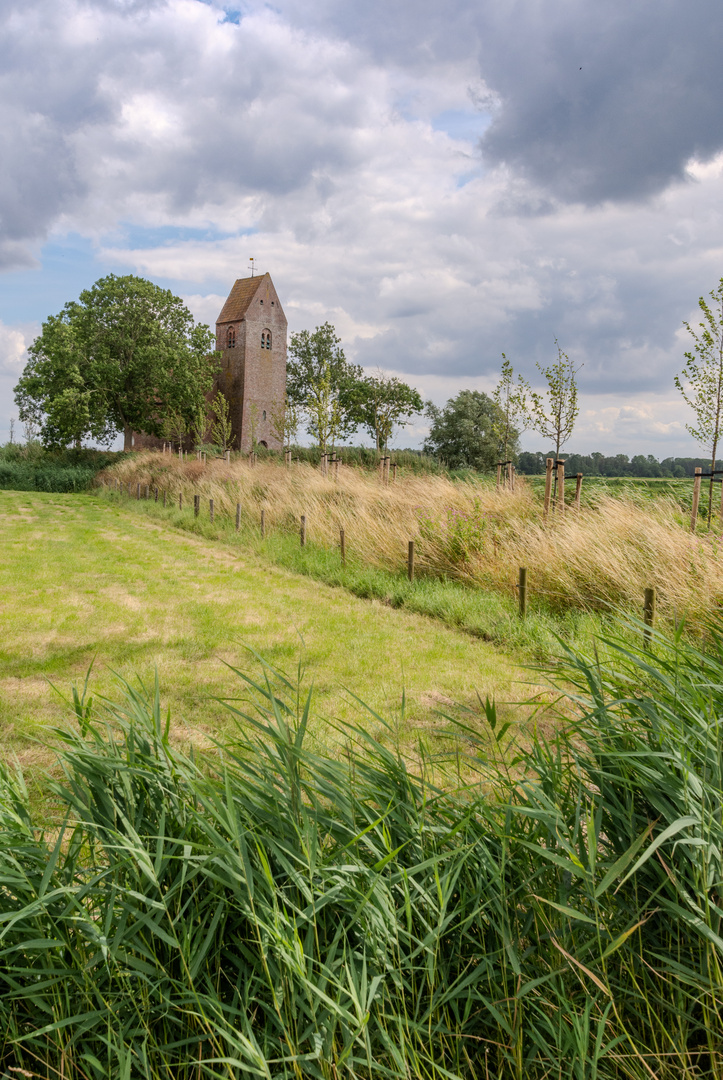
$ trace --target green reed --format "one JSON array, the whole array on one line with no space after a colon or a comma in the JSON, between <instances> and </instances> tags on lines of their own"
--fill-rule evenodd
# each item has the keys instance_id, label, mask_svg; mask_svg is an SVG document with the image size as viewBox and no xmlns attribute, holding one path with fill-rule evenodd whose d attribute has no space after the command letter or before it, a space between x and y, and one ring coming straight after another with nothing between
<instances>
[{"instance_id":1,"label":"green reed","mask_svg":"<svg viewBox=\"0 0 723 1080\"><path fill-rule=\"evenodd\" d=\"M381 742L360 727L345 729L348 751L340 760L312 751L305 736L314 701L300 673L290 678L258 659L257 679L239 671L240 697L225 704L238 721L238 737L204 757L183 753L169 740L170 716L162 710L159 689L122 684L121 701L89 704L86 691L73 697L77 725L57 732L63 780L51 782L60 812L55 828L42 830L31 818L22 776L5 767L0 782L0 1067L46 1077L234 1077L489 1078L591 1080L720 1076L723 1063L721 857L723 850L723 759L719 716L723 702L723 641L712 627L705 652L678 637L655 636L650 652L631 650L629 627L606 643L606 663L568 652L565 672L567 733L504 751L494 703L483 704L490 735L482 742L459 710L441 721L474 782L454 792L430 784L423 757L413 771L395 750L392 728Z\"/></svg>"}]
</instances>

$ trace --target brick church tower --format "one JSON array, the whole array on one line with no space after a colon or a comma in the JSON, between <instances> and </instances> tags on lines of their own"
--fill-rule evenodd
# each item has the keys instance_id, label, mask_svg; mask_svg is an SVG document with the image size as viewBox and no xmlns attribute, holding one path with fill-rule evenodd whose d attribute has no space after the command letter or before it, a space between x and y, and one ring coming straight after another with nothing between
<instances>
[{"instance_id":1,"label":"brick church tower","mask_svg":"<svg viewBox=\"0 0 723 1080\"><path fill-rule=\"evenodd\" d=\"M270 276L267 272L260 276L240 279L235 282L216 322L216 348L221 354L221 363L215 389L220 390L229 401L233 432L233 445L242 450L250 450L253 413L256 417L256 441L269 448L280 449L282 444L272 431L271 417L273 412L283 409L286 385L287 321Z\"/></svg>"}]
</instances>

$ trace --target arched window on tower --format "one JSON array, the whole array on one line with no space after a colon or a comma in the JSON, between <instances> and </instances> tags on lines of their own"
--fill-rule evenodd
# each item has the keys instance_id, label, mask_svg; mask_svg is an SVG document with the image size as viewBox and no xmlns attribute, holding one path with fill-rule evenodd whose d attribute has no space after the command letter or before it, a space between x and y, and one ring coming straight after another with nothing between
<instances>
[{"instance_id":1,"label":"arched window on tower","mask_svg":"<svg viewBox=\"0 0 723 1080\"><path fill-rule=\"evenodd\" d=\"M234 348L236 345L236 331L233 327L229 327L227 334L227 348Z\"/></svg>"},{"instance_id":2,"label":"arched window on tower","mask_svg":"<svg viewBox=\"0 0 723 1080\"><path fill-rule=\"evenodd\" d=\"M263 330L261 336L261 348L271 349L271 332L268 330Z\"/></svg>"}]
</instances>

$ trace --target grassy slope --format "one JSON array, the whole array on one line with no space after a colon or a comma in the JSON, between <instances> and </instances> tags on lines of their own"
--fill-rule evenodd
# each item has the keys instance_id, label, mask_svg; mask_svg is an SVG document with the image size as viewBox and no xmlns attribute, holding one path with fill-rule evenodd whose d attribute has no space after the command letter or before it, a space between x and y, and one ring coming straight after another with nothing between
<instances>
[{"instance_id":1,"label":"grassy slope","mask_svg":"<svg viewBox=\"0 0 723 1080\"><path fill-rule=\"evenodd\" d=\"M58 720L58 700L47 683L48 678L66 694L71 683L81 683L89 663L97 656L92 683L94 693L111 693L114 671L151 680L156 665L174 721L201 716L209 734L222 731L227 713L208 696L237 693L238 682L221 662L250 667L243 645L251 646L276 665L293 670L302 649L317 687L317 717L353 716L357 708L343 688L348 687L387 717L397 715L403 686L408 703L400 737L410 751L421 735L429 745L444 722L433 714L441 701L473 701L476 690L506 699L527 692L513 683L528 676L491 646L419 615L364 600L273 566L260 555L185 535L108 500L82 495L0 492L2 612L4 632L0 649L0 743L27 760L40 753L28 739L42 737L45 724ZM202 733L192 734L179 725L177 737L203 739Z\"/></svg>"}]
</instances>

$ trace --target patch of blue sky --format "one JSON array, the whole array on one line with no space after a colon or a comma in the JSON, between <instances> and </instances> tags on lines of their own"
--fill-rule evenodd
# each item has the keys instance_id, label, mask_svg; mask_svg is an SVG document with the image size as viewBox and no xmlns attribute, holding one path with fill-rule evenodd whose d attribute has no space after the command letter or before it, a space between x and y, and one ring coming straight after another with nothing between
<instances>
[{"instance_id":1,"label":"patch of blue sky","mask_svg":"<svg viewBox=\"0 0 723 1080\"><path fill-rule=\"evenodd\" d=\"M7 324L41 322L50 315L59 312L66 302L77 298L82 290L91 287L96 280L110 273L121 275L138 272L129 263L128 254L165 246L181 245L185 242L211 243L236 235L252 235L257 229L245 230L243 234L221 232L212 228L142 227L128 224L117 229L99 245L89 238L73 233L54 238L44 245L38 256L38 266L9 272L0 276L0 320ZM181 294L186 294L193 283L186 272L183 277L152 277L157 284ZM209 281L204 275L203 290L224 293L228 287L227 280ZM119 256L114 258L114 248L118 249Z\"/></svg>"},{"instance_id":2,"label":"patch of blue sky","mask_svg":"<svg viewBox=\"0 0 723 1080\"><path fill-rule=\"evenodd\" d=\"M432 126L434 130L443 131L452 138L470 142L474 142L481 137L491 121L491 117L476 110L468 110L447 110L432 117Z\"/></svg>"},{"instance_id":3,"label":"patch of blue sky","mask_svg":"<svg viewBox=\"0 0 723 1080\"><path fill-rule=\"evenodd\" d=\"M7 324L42 321L50 315L58 313L67 301L77 298L82 290L91 286L98 277L110 271L98 266L93 241L74 233L46 243L39 254L37 267L4 273L0 279L0 319ZM116 272L127 272L119 265Z\"/></svg>"}]
</instances>

